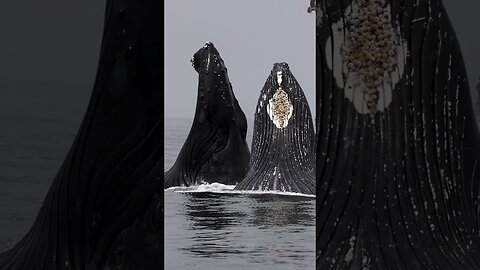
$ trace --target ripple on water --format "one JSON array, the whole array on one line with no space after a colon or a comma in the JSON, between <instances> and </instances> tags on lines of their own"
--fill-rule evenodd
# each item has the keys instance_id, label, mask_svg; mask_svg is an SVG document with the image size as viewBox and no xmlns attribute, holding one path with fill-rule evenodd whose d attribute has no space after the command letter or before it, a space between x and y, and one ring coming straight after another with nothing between
<instances>
[{"instance_id":1,"label":"ripple on water","mask_svg":"<svg viewBox=\"0 0 480 270\"><path fill-rule=\"evenodd\" d=\"M185 188L171 188L165 192L165 269L210 269L214 267L221 269L302 269L306 268L314 269L315 261L315 202L313 198L296 194L262 194L258 192L241 192L233 191L234 186L227 186L219 184Z\"/></svg>"}]
</instances>

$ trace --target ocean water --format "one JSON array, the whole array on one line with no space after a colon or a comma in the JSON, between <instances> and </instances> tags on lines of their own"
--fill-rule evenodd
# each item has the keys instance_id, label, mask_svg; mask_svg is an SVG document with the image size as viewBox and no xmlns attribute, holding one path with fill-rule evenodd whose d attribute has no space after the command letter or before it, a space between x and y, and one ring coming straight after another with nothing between
<instances>
[{"instance_id":1,"label":"ocean water","mask_svg":"<svg viewBox=\"0 0 480 270\"><path fill-rule=\"evenodd\" d=\"M67 154L85 112L92 89L92 85L87 83L83 84L50 82L0 82L0 252L4 251L18 241L30 228L41 206L43 200L60 166Z\"/></svg>"},{"instance_id":2,"label":"ocean water","mask_svg":"<svg viewBox=\"0 0 480 270\"><path fill-rule=\"evenodd\" d=\"M315 198L295 195L236 193L230 191L234 186L214 185L205 185L198 187L165 191L165 269L191 269L200 270L223 269L256 269L260 270L275 269L315 269ZM169 169L173 164L190 130L192 119L165 119L165 170ZM251 144L252 123L250 120L247 141Z\"/></svg>"}]
</instances>

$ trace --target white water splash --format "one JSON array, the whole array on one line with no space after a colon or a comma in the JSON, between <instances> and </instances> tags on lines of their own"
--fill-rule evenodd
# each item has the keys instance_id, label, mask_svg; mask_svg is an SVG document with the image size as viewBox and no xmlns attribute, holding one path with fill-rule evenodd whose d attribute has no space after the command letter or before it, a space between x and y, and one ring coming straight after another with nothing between
<instances>
[{"instance_id":1,"label":"white water splash","mask_svg":"<svg viewBox=\"0 0 480 270\"><path fill-rule=\"evenodd\" d=\"M235 185L227 185L219 183L213 183L209 184L208 183L204 184L201 184L197 186L183 187L172 187L165 190L165 192L193 193L203 193L207 192L221 194L235 194L256 195L267 194L271 195L294 196L306 197L315 198L315 195L291 192L274 191L250 190L249 191L243 190L234 190Z\"/></svg>"},{"instance_id":2,"label":"white water splash","mask_svg":"<svg viewBox=\"0 0 480 270\"><path fill-rule=\"evenodd\" d=\"M210 183L204 183L206 184L202 184L195 186L191 186L187 187L183 186L171 187L165 190L165 191L178 192L209 192L230 191L234 189L236 185L227 185L219 183L214 183L208 184Z\"/></svg>"}]
</instances>

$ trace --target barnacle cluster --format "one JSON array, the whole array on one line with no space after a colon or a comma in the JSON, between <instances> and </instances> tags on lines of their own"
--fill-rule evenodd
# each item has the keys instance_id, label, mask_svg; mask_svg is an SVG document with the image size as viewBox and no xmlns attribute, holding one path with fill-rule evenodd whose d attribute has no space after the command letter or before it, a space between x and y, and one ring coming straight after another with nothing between
<instances>
[{"instance_id":1,"label":"barnacle cluster","mask_svg":"<svg viewBox=\"0 0 480 270\"><path fill-rule=\"evenodd\" d=\"M279 88L270 101L267 109L269 113L271 119L275 124L279 128L284 128L288 123L288 121L291 116L293 108L291 104L285 91Z\"/></svg>"},{"instance_id":2,"label":"barnacle cluster","mask_svg":"<svg viewBox=\"0 0 480 270\"><path fill-rule=\"evenodd\" d=\"M384 0L356 0L358 6L347 16L347 26L346 43L342 49L342 53L347 66L352 73L356 75L356 85L362 89L369 114L373 118L377 111L377 106L379 95L379 90L383 85L386 74L393 72L397 64L397 47L399 38L392 23L390 12L386 6Z\"/></svg>"}]
</instances>

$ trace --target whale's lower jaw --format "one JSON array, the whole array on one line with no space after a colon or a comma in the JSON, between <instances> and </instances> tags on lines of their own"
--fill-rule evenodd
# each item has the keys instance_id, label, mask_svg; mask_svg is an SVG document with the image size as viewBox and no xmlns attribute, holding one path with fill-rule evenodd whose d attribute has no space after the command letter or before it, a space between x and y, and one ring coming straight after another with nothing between
<instances>
[{"instance_id":1,"label":"whale's lower jaw","mask_svg":"<svg viewBox=\"0 0 480 270\"><path fill-rule=\"evenodd\" d=\"M294 167L286 165L291 167L285 167L285 169L278 169L278 167L274 167L274 171L270 171L258 169L253 169L235 188L236 190L257 191L273 191L305 194L314 195L315 193L315 172L312 170L306 172L304 168Z\"/></svg>"},{"instance_id":2,"label":"whale's lower jaw","mask_svg":"<svg viewBox=\"0 0 480 270\"><path fill-rule=\"evenodd\" d=\"M276 63L260 94L255 115L251 158L247 175L234 189L239 190L272 191L300 193L314 195L315 191L315 136L312 117L308 103L302 89L290 71L287 63Z\"/></svg>"}]
</instances>

